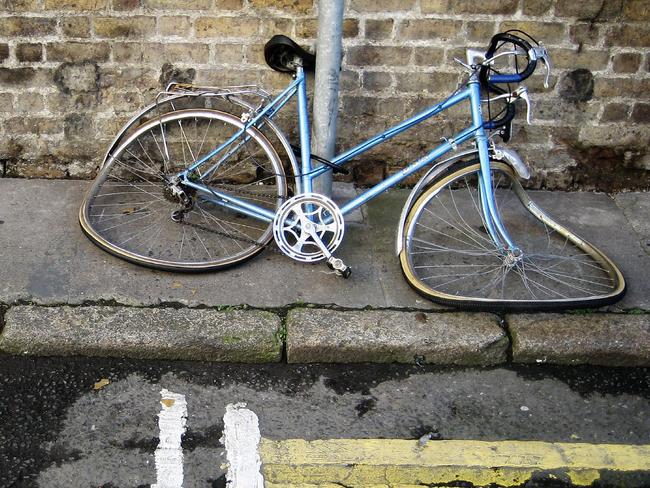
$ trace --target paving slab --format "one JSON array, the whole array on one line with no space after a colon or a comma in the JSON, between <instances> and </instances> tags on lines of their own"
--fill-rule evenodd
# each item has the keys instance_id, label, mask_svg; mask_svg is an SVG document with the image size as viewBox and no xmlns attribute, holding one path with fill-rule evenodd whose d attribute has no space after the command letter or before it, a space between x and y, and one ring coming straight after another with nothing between
<instances>
[{"instance_id":1,"label":"paving slab","mask_svg":"<svg viewBox=\"0 0 650 488\"><path fill-rule=\"evenodd\" d=\"M71 307L15 306L8 311L5 318L6 322L0 341L0 351L12 354L50 356L66 356L70 355L151 359L180 359L260 363L280 361L282 344L278 335L281 325L280 317L270 312L249 310L222 311L199 309L148 308L99 306Z\"/></svg>"},{"instance_id":2,"label":"paving slab","mask_svg":"<svg viewBox=\"0 0 650 488\"><path fill-rule=\"evenodd\" d=\"M182 274L147 269L115 258L93 245L82 233L76 220L88 181L0 179L0 305L9 309L1 338L3 350L39 354L85 354L242 361L279 359L280 347L276 340L272 350L236 349L227 336L239 327L216 313L225 308L249 308L279 311L309 304L316 308L290 314L287 348L290 362L330 361L423 361L441 364L493 364L504 361L508 340L492 315L454 313L419 296L404 281L395 251L395 235L401 208L409 191L396 189L377 198L346 222L346 237L337 255L354 268L350 280L339 279L322 264L306 265L287 259L272 246L254 259L230 269L214 273ZM650 194L640 193L616 195L531 191L534 201L583 238L596 244L620 266L629 286L624 299L600 312L632 312L611 318L619 327L600 325L592 330L576 323L577 314L558 315L543 328L527 316L513 316L511 334L518 339L515 360L623 364L645 364L648 345L646 315L634 315L650 311L650 255L646 247L650 234L646 211L650 206ZM260 326L258 342L266 348L280 324ZM349 185L336 188L339 202L354 196L357 191ZM189 320L205 326L205 333L181 327ZM104 315L92 312L94 305L116 306ZM630 348L619 346L621 336L632 344ZM199 315L190 317L184 307L194 308ZM592 346L583 345L584 336L592 336ZM22 307L26 305L40 305L44 310ZM537 332L548 326L548 336ZM243 319L244 330L252 324ZM177 333L177 339L163 332Z\"/></svg>"},{"instance_id":3,"label":"paving slab","mask_svg":"<svg viewBox=\"0 0 650 488\"><path fill-rule=\"evenodd\" d=\"M0 178L0 304L27 302L46 305L109 302L138 306L150 306L162 303L211 307L248 305L258 308L274 308L306 303L354 308L412 308L422 310L438 310L442 308L415 293L404 281L395 251L395 235L402 204L408 192L404 190L389 192L369 203L364 219L359 212L346 227L346 237L337 255L353 268L351 279L344 280L331 273L322 263L310 265L295 262L275 251L273 246L255 258L234 268L212 273L182 274L152 270L122 261L97 248L82 234L77 221L77 212L89 182L62 180L25 180ZM627 296L613 309L650 309L650 282L647 278L650 258L638 245L638 237L622 211L608 195L587 193L533 192L533 198L552 215L559 215L562 222L588 240L596 243L619 264L629 283Z\"/></svg>"},{"instance_id":4,"label":"paving slab","mask_svg":"<svg viewBox=\"0 0 650 488\"><path fill-rule=\"evenodd\" d=\"M650 366L650 314L588 313L583 315L571 314L550 314L508 315L506 319L512 340L512 354L514 362L530 363L587 364L609 366Z\"/></svg>"},{"instance_id":5,"label":"paving slab","mask_svg":"<svg viewBox=\"0 0 650 488\"><path fill-rule=\"evenodd\" d=\"M287 338L286 343L288 363L332 362L336 363L379 362L422 363L448 365L490 365L505 362L509 342L497 316L486 313L435 313L388 311L342 311L304 308L289 311L286 321Z\"/></svg>"},{"instance_id":6,"label":"paving slab","mask_svg":"<svg viewBox=\"0 0 650 488\"><path fill-rule=\"evenodd\" d=\"M273 246L255 258L239 266L213 273L183 274L152 270L120 260L97 248L81 231L76 218L88 181L0 179L0 254L0 303L31 302L44 305L97 303L103 301L136 306L150 306L164 303L207 307L249 305L256 308L283 307L296 303L336 304L345 307L362 308L367 306L380 307L399 301L410 307L436 307L414 293L402 279L392 289L382 290L377 287L381 270L374 265L375 257L370 251L374 233L381 230L371 228L357 217L346 228L346 237L338 255L353 267L352 278L343 281L322 264L308 265L295 262L275 251ZM409 299L397 300L393 295Z\"/></svg>"},{"instance_id":7,"label":"paving slab","mask_svg":"<svg viewBox=\"0 0 650 488\"><path fill-rule=\"evenodd\" d=\"M614 196L615 202L622 211L634 230L639 235L639 243L642 249L646 254L650 254L650 192L630 192L628 193L620 193Z\"/></svg>"},{"instance_id":8,"label":"paving slab","mask_svg":"<svg viewBox=\"0 0 650 488\"><path fill-rule=\"evenodd\" d=\"M613 311L637 309L650 310L650 282L647 278L647 274L650 269L650 257L641 251L638 245L638 237L620 209L616 205L611 197L605 194L582 192L533 192L533 198L543 208L548 210L551 216L556 216L561 223L600 249L616 263L626 279L627 291L623 299L612 306L606 308Z\"/></svg>"}]
</instances>

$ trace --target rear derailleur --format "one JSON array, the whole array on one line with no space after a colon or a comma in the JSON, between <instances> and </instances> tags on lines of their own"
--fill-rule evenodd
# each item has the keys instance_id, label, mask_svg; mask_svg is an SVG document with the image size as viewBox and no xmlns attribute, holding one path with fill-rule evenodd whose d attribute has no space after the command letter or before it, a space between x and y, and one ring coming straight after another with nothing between
<instances>
[{"instance_id":1,"label":"rear derailleur","mask_svg":"<svg viewBox=\"0 0 650 488\"><path fill-rule=\"evenodd\" d=\"M166 200L179 205L179 208L172 211L170 217L173 222L182 222L184 219L186 214L192 210L194 205L193 192L189 189L182 187L179 178L168 179L166 186L163 191L163 194Z\"/></svg>"}]
</instances>

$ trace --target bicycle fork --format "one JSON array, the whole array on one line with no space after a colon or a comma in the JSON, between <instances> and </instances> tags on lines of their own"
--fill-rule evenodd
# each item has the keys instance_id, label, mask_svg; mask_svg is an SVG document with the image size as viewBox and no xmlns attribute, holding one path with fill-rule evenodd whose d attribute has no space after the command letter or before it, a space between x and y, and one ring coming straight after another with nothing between
<instances>
[{"instance_id":1,"label":"bicycle fork","mask_svg":"<svg viewBox=\"0 0 650 488\"><path fill-rule=\"evenodd\" d=\"M478 80L471 80L470 84L472 115L474 125L479 127L476 132L475 139L479 155L480 169L478 183L481 211L485 228L490 237L500 251L506 255L506 263L513 267L523 256L522 250L516 245L508 233L501 219L496 202L492 184L492 177L490 169L490 159L488 147L488 139L483 124L480 95L480 89Z\"/></svg>"}]
</instances>

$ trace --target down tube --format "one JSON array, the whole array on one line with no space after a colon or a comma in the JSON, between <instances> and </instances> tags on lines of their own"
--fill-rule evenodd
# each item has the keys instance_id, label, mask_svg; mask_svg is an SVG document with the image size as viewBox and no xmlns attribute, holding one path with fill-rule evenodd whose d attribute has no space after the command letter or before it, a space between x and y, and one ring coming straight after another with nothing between
<instances>
[{"instance_id":1,"label":"down tube","mask_svg":"<svg viewBox=\"0 0 650 488\"><path fill-rule=\"evenodd\" d=\"M471 138L477 129L476 127L470 127L457 135L454 139L453 144L447 141L437 147L425 156L366 191L344 205L341 210L344 215L356 209L389 188L395 185L412 174L416 172L456 147L456 144L461 144Z\"/></svg>"}]
</instances>

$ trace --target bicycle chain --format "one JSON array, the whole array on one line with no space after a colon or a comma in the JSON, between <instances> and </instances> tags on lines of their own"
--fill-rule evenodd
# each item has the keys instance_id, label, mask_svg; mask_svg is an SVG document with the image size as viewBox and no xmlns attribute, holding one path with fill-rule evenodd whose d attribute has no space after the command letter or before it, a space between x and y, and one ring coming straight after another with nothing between
<instances>
[{"instance_id":1,"label":"bicycle chain","mask_svg":"<svg viewBox=\"0 0 650 488\"><path fill-rule=\"evenodd\" d=\"M180 222L181 224L200 229L202 231L218 235L242 242L254 245L261 248L268 248L274 240L270 239L266 244L262 244L255 240L248 238L209 228L199 224L187 222L183 218ZM259 194L244 190L232 189L228 189L231 191L243 195L253 196L259 199L264 197ZM283 255L283 254L280 250L271 248L271 252ZM278 197L266 197L270 201Z\"/></svg>"},{"instance_id":2,"label":"bicycle chain","mask_svg":"<svg viewBox=\"0 0 650 488\"><path fill-rule=\"evenodd\" d=\"M200 224L191 223L184 220L182 220L178 223L203 230L202 231L222 236L227 237L231 239L236 240L250 244L263 248L268 247L272 239L266 244L262 244L255 240L231 234L206 227Z\"/></svg>"}]
</instances>

